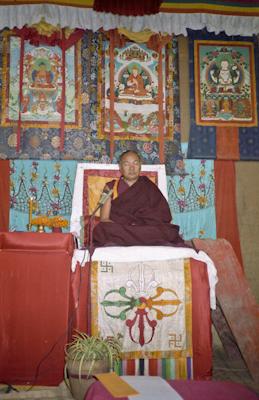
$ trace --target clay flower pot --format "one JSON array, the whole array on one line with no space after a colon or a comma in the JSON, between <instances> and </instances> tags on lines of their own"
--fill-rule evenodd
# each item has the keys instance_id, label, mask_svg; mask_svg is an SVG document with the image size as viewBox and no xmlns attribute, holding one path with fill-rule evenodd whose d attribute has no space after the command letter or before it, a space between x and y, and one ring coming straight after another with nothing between
<instances>
[{"instance_id":1,"label":"clay flower pot","mask_svg":"<svg viewBox=\"0 0 259 400\"><path fill-rule=\"evenodd\" d=\"M65 382L66 382L73 396L77 400L84 400L85 395L91 384L95 382L94 375L98 373L105 373L113 370L117 361L119 360L121 351L121 344L119 338L113 337L103 338L99 336L89 336L83 332L77 332L73 337L72 342L67 344L65 348L66 361L64 373Z\"/></svg>"}]
</instances>

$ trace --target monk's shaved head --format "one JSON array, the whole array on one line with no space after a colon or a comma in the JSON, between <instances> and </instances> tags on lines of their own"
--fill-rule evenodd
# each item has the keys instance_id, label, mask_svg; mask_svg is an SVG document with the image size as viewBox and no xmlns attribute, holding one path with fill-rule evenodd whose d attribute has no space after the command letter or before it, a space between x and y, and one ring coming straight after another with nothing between
<instances>
[{"instance_id":1,"label":"monk's shaved head","mask_svg":"<svg viewBox=\"0 0 259 400\"><path fill-rule=\"evenodd\" d=\"M119 163L121 163L122 159L126 156L130 154L133 154L137 156L140 162L142 161L140 156L136 151L132 150L126 150L128 151L124 151L120 156L119 159Z\"/></svg>"}]
</instances>

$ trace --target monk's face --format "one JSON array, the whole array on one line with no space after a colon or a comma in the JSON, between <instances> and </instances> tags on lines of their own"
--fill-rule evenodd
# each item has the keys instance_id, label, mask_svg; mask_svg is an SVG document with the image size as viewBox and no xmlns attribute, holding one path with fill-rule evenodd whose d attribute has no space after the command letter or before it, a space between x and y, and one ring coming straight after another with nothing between
<instances>
[{"instance_id":1,"label":"monk's face","mask_svg":"<svg viewBox=\"0 0 259 400\"><path fill-rule=\"evenodd\" d=\"M133 68L132 71L133 76L136 77L138 74L138 69L137 68Z\"/></svg>"},{"instance_id":2,"label":"monk's face","mask_svg":"<svg viewBox=\"0 0 259 400\"><path fill-rule=\"evenodd\" d=\"M136 182L139 176L141 169L141 162L137 154L129 152L129 153L125 154L121 160L120 163L120 171L126 182L130 185L131 185Z\"/></svg>"}]
</instances>

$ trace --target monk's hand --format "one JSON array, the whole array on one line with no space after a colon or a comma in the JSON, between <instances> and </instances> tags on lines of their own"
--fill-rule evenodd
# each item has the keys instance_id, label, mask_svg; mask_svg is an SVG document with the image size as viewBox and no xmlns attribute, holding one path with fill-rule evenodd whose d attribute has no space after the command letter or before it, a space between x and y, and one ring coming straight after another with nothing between
<instances>
[{"instance_id":1,"label":"monk's hand","mask_svg":"<svg viewBox=\"0 0 259 400\"><path fill-rule=\"evenodd\" d=\"M110 219L101 219L100 223L101 222L112 222L112 223L114 222Z\"/></svg>"}]
</instances>

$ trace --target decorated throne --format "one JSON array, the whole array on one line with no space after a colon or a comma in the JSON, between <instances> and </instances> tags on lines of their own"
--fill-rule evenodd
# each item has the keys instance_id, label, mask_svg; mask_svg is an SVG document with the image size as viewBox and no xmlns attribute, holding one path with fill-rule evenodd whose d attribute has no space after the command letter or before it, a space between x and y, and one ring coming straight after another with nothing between
<instances>
[{"instance_id":1,"label":"decorated throne","mask_svg":"<svg viewBox=\"0 0 259 400\"><path fill-rule=\"evenodd\" d=\"M79 245L74 254L73 263L74 274L81 277L74 281L81 281L79 313L87 320L88 332L105 336L122 334L123 348L123 357L119 373L124 374L160 375L168 379L207 379L211 378L212 359L210 308L215 308L215 296L216 270L210 258L203 252L196 253L193 249L164 246L132 246L124 247L114 246L95 249L91 261L91 285L87 285L87 279L82 278L89 267L90 253L86 247L89 218L95 209L105 184L109 181L120 176L118 165L82 163L78 164L74 190L71 220L71 232L77 236ZM163 195L167 198L166 176L164 165L143 165L141 173L146 175L157 184ZM83 326L78 322L83 319L79 315L77 328ZM94 221L98 223L98 212ZM91 287L91 293L87 293L89 287Z\"/></svg>"}]
</instances>

